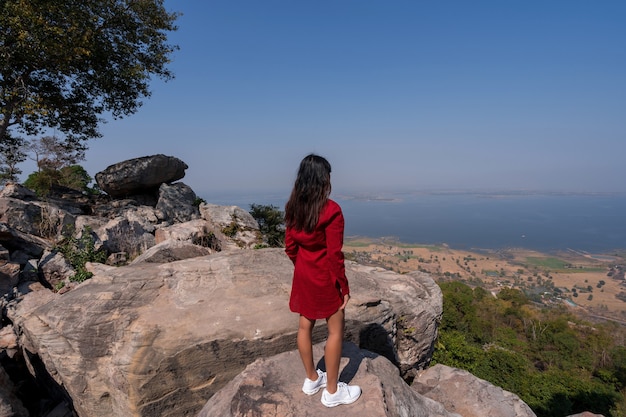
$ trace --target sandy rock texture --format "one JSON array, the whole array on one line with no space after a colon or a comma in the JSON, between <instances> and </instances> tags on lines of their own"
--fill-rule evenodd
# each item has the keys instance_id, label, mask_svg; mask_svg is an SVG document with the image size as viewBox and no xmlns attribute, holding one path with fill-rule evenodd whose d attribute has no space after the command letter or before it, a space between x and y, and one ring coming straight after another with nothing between
<instances>
[{"instance_id":1,"label":"sandy rock texture","mask_svg":"<svg viewBox=\"0 0 626 417\"><path fill-rule=\"evenodd\" d=\"M150 416L175 417L196 415L208 400L255 360L294 350L298 316L287 309L293 266L281 248L224 252L164 264L148 263L119 267L96 264L89 265L94 277L64 294L54 294L47 291L32 291L7 312L16 329L27 358L37 358L60 387L64 387L80 417L125 416ZM441 291L427 274L405 275L348 262L346 266L353 296L347 310L347 339L360 347L385 356L406 376L424 367L429 361L442 308ZM318 325L313 335L316 343L325 339L325 326Z\"/></svg>"},{"instance_id":2,"label":"sandy rock texture","mask_svg":"<svg viewBox=\"0 0 626 417\"><path fill-rule=\"evenodd\" d=\"M446 411L442 405L413 391L400 377L398 370L391 362L382 356L360 349L354 344L344 342L340 372L340 380L361 387L363 395L354 403L349 405L327 408L320 401L321 391L311 396L306 395L300 390L305 376L298 352L294 351L282 353L273 357L260 359L253 363L209 400L197 417L334 417L461 417L460 415ZM320 359L323 355L323 344L314 346L314 357ZM324 370L323 359L319 367Z\"/></svg>"},{"instance_id":3,"label":"sandy rock texture","mask_svg":"<svg viewBox=\"0 0 626 417\"><path fill-rule=\"evenodd\" d=\"M442 403L447 410L459 413L464 417L480 417L487 416L510 417L536 417L535 413L516 395L479 378L464 370L437 364L420 373L418 377L413 383L411 387L417 392L438 402Z\"/></svg>"}]
</instances>

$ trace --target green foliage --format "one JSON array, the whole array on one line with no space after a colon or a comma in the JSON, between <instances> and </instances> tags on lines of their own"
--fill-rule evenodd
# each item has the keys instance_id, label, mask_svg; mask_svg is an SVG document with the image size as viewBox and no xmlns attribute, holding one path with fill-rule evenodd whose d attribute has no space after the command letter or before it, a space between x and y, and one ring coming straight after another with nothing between
<instances>
[{"instance_id":1,"label":"green foliage","mask_svg":"<svg viewBox=\"0 0 626 417\"><path fill-rule=\"evenodd\" d=\"M116 118L135 113L142 103L141 99L150 95L149 82L155 76L167 81L173 76L167 68L171 53L178 48L167 43L167 32L175 30L176 14L165 11L163 1L89 0L39 1L5 0L0 3L0 98L2 104L0 122L0 144L4 145L11 126L28 135L41 134L46 128L53 129L66 137L70 145L78 146L81 141L101 136L98 130L101 113L110 112Z\"/></svg>"},{"instance_id":2,"label":"green foliage","mask_svg":"<svg viewBox=\"0 0 626 417\"><path fill-rule=\"evenodd\" d=\"M264 205L250 204L250 213L259 225L261 234L263 237L264 243L271 247L280 247L284 246L285 233L284 222L284 213L278 209L278 207L271 205Z\"/></svg>"},{"instance_id":3,"label":"green foliage","mask_svg":"<svg viewBox=\"0 0 626 417\"><path fill-rule=\"evenodd\" d=\"M612 363L611 371L614 375L616 382L616 386L620 389L626 388L626 346L616 346L611 353Z\"/></svg>"},{"instance_id":4,"label":"green foliage","mask_svg":"<svg viewBox=\"0 0 626 417\"><path fill-rule=\"evenodd\" d=\"M23 172L16 166L20 163L26 160L27 154L22 150L26 143L21 137L13 137L7 133L3 139L0 135L0 185L10 182L14 182L18 181L18 176Z\"/></svg>"},{"instance_id":5,"label":"green foliage","mask_svg":"<svg viewBox=\"0 0 626 417\"><path fill-rule=\"evenodd\" d=\"M241 229L238 223L234 221L233 220L230 224L222 228L222 233L226 236L231 238L235 236Z\"/></svg>"},{"instance_id":6,"label":"green foliage","mask_svg":"<svg viewBox=\"0 0 626 417\"><path fill-rule=\"evenodd\" d=\"M48 195L53 184L57 182L59 176L57 171L50 170L48 171L43 171L35 172L31 173L23 184L26 187L36 192L37 195L41 197Z\"/></svg>"},{"instance_id":7,"label":"green foliage","mask_svg":"<svg viewBox=\"0 0 626 417\"><path fill-rule=\"evenodd\" d=\"M565 269L569 264L561 259L550 257L545 258L541 257L528 257L527 262L531 265L535 266L544 267L548 269L553 270Z\"/></svg>"},{"instance_id":8,"label":"green foliage","mask_svg":"<svg viewBox=\"0 0 626 417\"><path fill-rule=\"evenodd\" d=\"M97 189L88 187L92 179L83 167L79 165L73 165L64 167L60 169L46 169L36 172L30 174L23 185L34 191L40 196L47 196L54 185L59 185L90 194L98 193Z\"/></svg>"},{"instance_id":9,"label":"green foliage","mask_svg":"<svg viewBox=\"0 0 626 417\"><path fill-rule=\"evenodd\" d=\"M503 288L498 294L498 298L502 300L510 301L514 306L518 307L523 305L528 304L529 301L523 292L517 289Z\"/></svg>"},{"instance_id":10,"label":"green foliage","mask_svg":"<svg viewBox=\"0 0 626 417\"><path fill-rule=\"evenodd\" d=\"M482 359L475 365L474 375L480 378L487 380L496 385L506 390L513 392L524 392L528 379L528 371L531 369L531 365L527 358L513 351L506 350L497 346L491 346L486 351Z\"/></svg>"},{"instance_id":11,"label":"green foliage","mask_svg":"<svg viewBox=\"0 0 626 417\"><path fill-rule=\"evenodd\" d=\"M459 282L440 283L444 298L444 311L433 358L434 362L468 370L477 376L518 395L534 410L538 417L561 417L586 411L616 417L626 408L626 401L620 391L626 388L626 348L621 344L625 334L624 329L606 324L586 324L564 310L554 309L539 310L532 307L520 292L513 290L502 290L496 299L482 289L473 289Z\"/></svg>"},{"instance_id":12,"label":"green foliage","mask_svg":"<svg viewBox=\"0 0 626 417\"><path fill-rule=\"evenodd\" d=\"M449 331L440 331L437 341L435 350L432 359L434 363L439 363L453 367L467 370L473 373L477 364L482 361L483 352L480 347L468 341L463 333L455 330Z\"/></svg>"},{"instance_id":13,"label":"green foliage","mask_svg":"<svg viewBox=\"0 0 626 417\"><path fill-rule=\"evenodd\" d=\"M201 204L206 203L206 200L202 199L204 198L196 197L193 202L192 205L195 207L199 207L200 205Z\"/></svg>"},{"instance_id":14,"label":"green foliage","mask_svg":"<svg viewBox=\"0 0 626 417\"><path fill-rule=\"evenodd\" d=\"M471 322L476 316L475 309L473 303L473 291L469 286L457 281L452 281L440 284L441 288L445 295L443 302L443 310L446 314L442 317L441 326L442 329L452 329L462 331L466 333L470 331L471 327Z\"/></svg>"},{"instance_id":15,"label":"green foliage","mask_svg":"<svg viewBox=\"0 0 626 417\"><path fill-rule=\"evenodd\" d=\"M90 227L85 226L79 238L74 237L71 230L66 230L64 239L57 245L57 250L61 252L75 270L76 274L70 278L71 281L80 282L90 278L93 274L85 269L86 262L93 262L104 263L108 254L103 249L95 250L95 241Z\"/></svg>"}]
</instances>

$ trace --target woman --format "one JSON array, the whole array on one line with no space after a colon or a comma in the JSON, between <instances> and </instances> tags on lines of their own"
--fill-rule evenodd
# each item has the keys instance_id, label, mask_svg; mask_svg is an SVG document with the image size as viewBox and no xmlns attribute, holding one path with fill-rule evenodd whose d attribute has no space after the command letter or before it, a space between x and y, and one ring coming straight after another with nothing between
<instances>
[{"instance_id":1,"label":"woman","mask_svg":"<svg viewBox=\"0 0 626 417\"><path fill-rule=\"evenodd\" d=\"M353 403L360 397L361 389L357 386L350 386L338 380L345 321L344 310L350 298L350 291L345 272L344 259L342 251L344 227L344 219L340 206L329 198L331 189L330 178L331 167L327 160L317 155L312 154L305 157L301 162L293 190L285 208L286 233L285 237L286 253L295 265L289 306L292 311L300 314L297 341L298 348L305 370L306 376L302 389L305 394L312 395L324 388L321 401L327 407ZM317 319L325 319L328 327L328 337L325 349L326 373L315 369L312 351L312 331Z\"/></svg>"}]
</instances>

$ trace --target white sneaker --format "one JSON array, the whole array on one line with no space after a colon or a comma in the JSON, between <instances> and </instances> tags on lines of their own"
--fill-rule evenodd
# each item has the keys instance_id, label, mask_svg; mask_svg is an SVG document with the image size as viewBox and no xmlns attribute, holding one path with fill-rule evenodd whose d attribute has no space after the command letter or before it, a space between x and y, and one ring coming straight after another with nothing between
<instances>
[{"instance_id":1,"label":"white sneaker","mask_svg":"<svg viewBox=\"0 0 626 417\"><path fill-rule=\"evenodd\" d=\"M326 376L326 372L320 371L322 370L317 369L318 378L314 381L306 377L302 389L303 392L308 395L312 395L318 392L322 388L326 387L327 380Z\"/></svg>"},{"instance_id":2,"label":"white sneaker","mask_svg":"<svg viewBox=\"0 0 626 417\"><path fill-rule=\"evenodd\" d=\"M337 385L337 390L334 394L330 394L325 388L321 398L321 403L327 407L334 407L340 405L350 404L356 401L360 397L361 393L361 388L356 385L350 386L343 382L339 382Z\"/></svg>"}]
</instances>

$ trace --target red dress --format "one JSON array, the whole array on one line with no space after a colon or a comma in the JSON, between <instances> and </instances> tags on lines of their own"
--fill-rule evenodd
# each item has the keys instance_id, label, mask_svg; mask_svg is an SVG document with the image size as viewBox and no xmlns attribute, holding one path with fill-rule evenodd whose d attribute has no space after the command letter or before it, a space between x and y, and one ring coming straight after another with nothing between
<instances>
[{"instance_id":1,"label":"red dress","mask_svg":"<svg viewBox=\"0 0 626 417\"><path fill-rule=\"evenodd\" d=\"M285 237L286 253L295 265L290 300L289 304L291 311L298 313L309 319L326 319L336 312L343 303L343 296L350 293L348 282L345 274L344 257L342 250L344 227L344 219L340 206L335 202L329 199L322 211L315 230L311 233L287 227Z\"/></svg>"}]
</instances>

